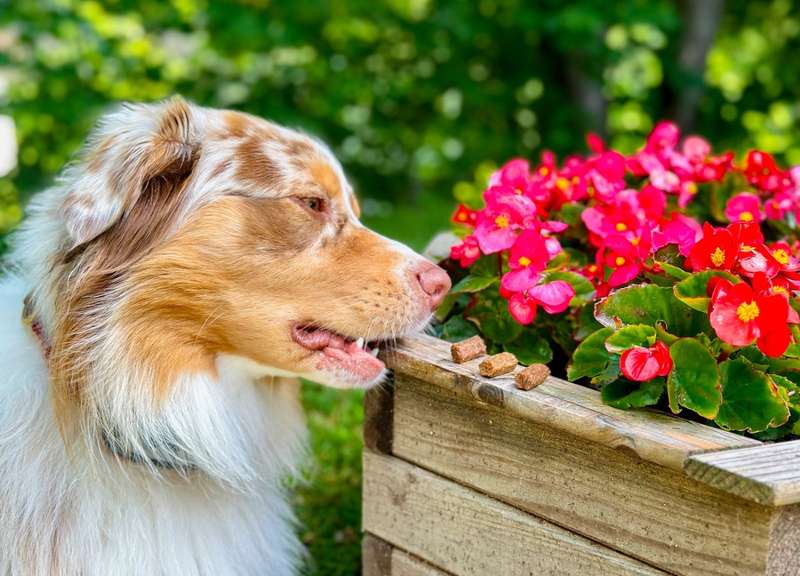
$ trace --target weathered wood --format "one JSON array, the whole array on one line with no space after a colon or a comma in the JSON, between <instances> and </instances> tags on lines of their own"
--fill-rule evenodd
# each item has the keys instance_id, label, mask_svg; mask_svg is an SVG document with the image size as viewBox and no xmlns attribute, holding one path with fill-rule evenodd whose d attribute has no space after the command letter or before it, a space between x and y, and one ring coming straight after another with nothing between
<instances>
[{"instance_id":1,"label":"weathered wood","mask_svg":"<svg viewBox=\"0 0 800 576\"><path fill-rule=\"evenodd\" d=\"M552 377L532 391L518 391L514 384L514 373L489 380L478 375L478 359L458 365L450 360L448 343L425 335L404 340L398 348L386 354L386 361L395 371L447 388L467 391L477 400L497 407L531 421L574 434L584 439L613 447L630 449L642 458L681 471L687 458L693 454L745 446L758 446L760 442L697 423L676 418L660 413L644 411L626 412L604 405L597 391Z\"/></svg>"},{"instance_id":2,"label":"weathered wood","mask_svg":"<svg viewBox=\"0 0 800 576\"><path fill-rule=\"evenodd\" d=\"M688 475L716 488L768 505L777 506L800 503L800 441L791 441L751 448L744 448L720 452L696 455L689 458L684 469Z\"/></svg>"},{"instance_id":3,"label":"weathered wood","mask_svg":"<svg viewBox=\"0 0 800 576\"><path fill-rule=\"evenodd\" d=\"M513 508L505 504L395 458L366 451L364 455L364 498L363 521L365 529L390 543L458 576L492 574L512 576L579 574L583 576L646 575L664 575L664 572L602 546L588 539Z\"/></svg>"},{"instance_id":4,"label":"weathered wood","mask_svg":"<svg viewBox=\"0 0 800 576\"><path fill-rule=\"evenodd\" d=\"M364 534L362 541L362 576L394 576L392 569L393 560L392 555L393 550L392 546L385 541L368 534Z\"/></svg>"},{"instance_id":5,"label":"weathered wood","mask_svg":"<svg viewBox=\"0 0 800 576\"><path fill-rule=\"evenodd\" d=\"M467 392L439 387L400 375L396 376L394 454L399 457L580 534L677 575L764 575L775 511L767 507L720 492L675 471L642 460L635 455L583 440L576 436L523 419L494 406L478 403ZM800 540L796 539L786 545L797 546Z\"/></svg>"},{"instance_id":6,"label":"weathered wood","mask_svg":"<svg viewBox=\"0 0 800 576\"><path fill-rule=\"evenodd\" d=\"M364 420L363 429L364 445L367 449L388 454L392 452L392 441L394 389L392 379L383 385L369 389L366 393L364 400Z\"/></svg>"},{"instance_id":7,"label":"weathered wood","mask_svg":"<svg viewBox=\"0 0 800 576\"><path fill-rule=\"evenodd\" d=\"M392 568L391 576L448 576L448 574L396 548L392 550Z\"/></svg>"}]
</instances>

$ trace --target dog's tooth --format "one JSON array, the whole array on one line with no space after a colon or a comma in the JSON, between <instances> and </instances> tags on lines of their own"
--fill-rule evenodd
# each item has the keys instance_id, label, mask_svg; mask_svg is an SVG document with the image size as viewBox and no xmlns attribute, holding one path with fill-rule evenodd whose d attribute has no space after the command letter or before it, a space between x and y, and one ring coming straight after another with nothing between
<instances>
[{"instance_id":1,"label":"dog's tooth","mask_svg":"<svg viewBox=\"0 0 800 576\"><path fill-rule=\"evenodd\" d=\"M364 348L365 341L363 337L360 337L356 342L356 346L359 348Z\"/></svg>"},{"instance_id":2,"label":"dog's tooth","mask_svg":"<svg viewBox=\"0 0 800 576\"><path fill-rule=\"evenodd\" d=\"M379 348L376 346L375 348L371 350L371 354L375 357L377 357L379 353Z\"/></svg>"}]
</instances>

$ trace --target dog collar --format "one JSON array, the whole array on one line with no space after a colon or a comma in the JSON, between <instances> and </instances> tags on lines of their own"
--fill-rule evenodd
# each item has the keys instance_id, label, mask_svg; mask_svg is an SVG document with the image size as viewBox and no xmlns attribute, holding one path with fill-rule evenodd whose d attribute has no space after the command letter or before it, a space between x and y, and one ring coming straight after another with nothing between
<instances>
[{"instance_id":1,"label":"dog collar","mask_svg":"<svg viewBox=\"0 0 800 576\"><path fill-rule=\"evenodd\" d=\"M103 430L101 434L104 445L114 455L121 460L140 465L150 465L163 470L173 470L185 474L196 470L196 466L190 465L177 464L155 458L143 457L124 449L122 442L118 440L114 432ZM22 323L30 329L40 346L45 361L49 360L52 349L51 343L45 332L43 324L36 315L31 294L27 294L23 302Z\"/></svg>"}]
</instances>

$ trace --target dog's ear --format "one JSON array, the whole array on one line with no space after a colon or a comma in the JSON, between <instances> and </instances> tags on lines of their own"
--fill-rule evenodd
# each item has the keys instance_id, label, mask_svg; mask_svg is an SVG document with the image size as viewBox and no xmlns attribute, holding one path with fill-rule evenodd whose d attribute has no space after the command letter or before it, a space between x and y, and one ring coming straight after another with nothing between
<instances>
[{"instance_id":1,"label":"dog's ear","mask_svg":"<svg viewBox=\"0 0 800 576\"><path fill-rule=\"evenodd\" d=\"M198 156L202 135L198 110L181 98L174 98L161 104L141 105L126 105L120 110L101 119L84 153L83 162L71 169L73 178L67 178L68 186L61 211L71 242L70 250L89 242L110 228L128 213L147 192L160 191L175 193L190 175Z\"/></svg>"}]
</instances>

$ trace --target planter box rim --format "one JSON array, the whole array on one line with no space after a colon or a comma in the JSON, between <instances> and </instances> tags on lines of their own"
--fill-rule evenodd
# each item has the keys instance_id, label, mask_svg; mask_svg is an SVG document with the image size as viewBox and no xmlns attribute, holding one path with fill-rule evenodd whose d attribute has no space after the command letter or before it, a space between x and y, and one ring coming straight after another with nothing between
<instances>
[{"instance_id":1,"label":"planter box rim","mask_svg":"<svg viewBox=\"0 0 800 576\"><path fill-rule=\"evenodd\" d=\"M460 364L451 361L449 343L431 336L421 335L402 340L384 356L387 366L396 372L471 396L477 401L495 406L520 418L566 432L583 439L632 452L642 459L673 469L710 486L765 505L781 506L800 502L800 440L770 444L659 412L645 410L623 411L603 404L598 391L553 377L532 391L519 391L514 384L514 373L491 379L480 376L477 367L480 359Z\"/></svg>"}]
</instances>

